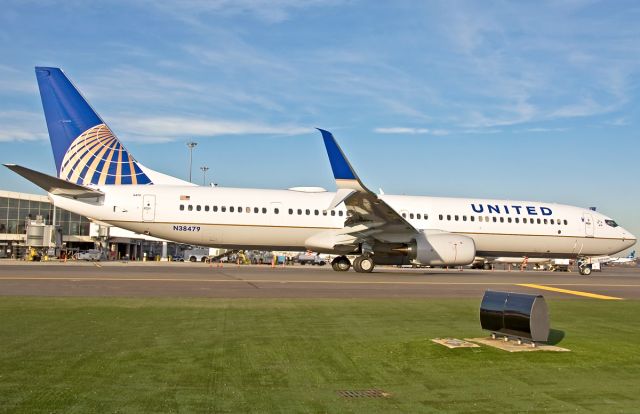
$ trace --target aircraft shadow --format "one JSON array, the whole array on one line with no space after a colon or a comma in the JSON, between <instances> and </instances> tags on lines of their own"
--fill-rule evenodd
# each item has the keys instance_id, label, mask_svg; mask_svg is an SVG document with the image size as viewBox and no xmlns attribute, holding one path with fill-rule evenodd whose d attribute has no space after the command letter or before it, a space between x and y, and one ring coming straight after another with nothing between
<instances>
[{"instance_id":1,"label":"aircraft shadow","mask_svg":"<svg viewBox=\"0 0 640 414\"><path fill-rule=\"evenodd\" d=\"M552 345L556 345L562 341L563 340L565 336L565 332L561 330L554 329L550 329L550 331L548 339L547 344Z\"/></svg>"}]
</instances>

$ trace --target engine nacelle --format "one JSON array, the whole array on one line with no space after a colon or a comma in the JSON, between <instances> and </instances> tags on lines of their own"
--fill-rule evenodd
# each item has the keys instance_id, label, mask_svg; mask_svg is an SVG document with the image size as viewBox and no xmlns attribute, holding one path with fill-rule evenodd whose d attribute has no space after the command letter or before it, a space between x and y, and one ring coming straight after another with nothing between
<instances>
[{"instance_id":1,"label":"engine nacelle","mask_svg":"<svg viewBox=\"0 0 640 414\"><path fill-rule=\"evenodd\" d=\"M476 254L475 242L470 237L448 233L440 233L426 234L421 232L414 242L410 249L410 256L417 264L424 265L449 266L457 266L470 264L474 261Z\"/></svg>"}]
</instances>

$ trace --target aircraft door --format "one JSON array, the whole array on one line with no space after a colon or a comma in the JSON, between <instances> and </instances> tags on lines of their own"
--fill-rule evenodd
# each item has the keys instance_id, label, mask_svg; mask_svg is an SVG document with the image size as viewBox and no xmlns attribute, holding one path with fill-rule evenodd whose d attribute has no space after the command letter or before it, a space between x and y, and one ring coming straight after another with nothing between
<instances>
[{"instance_id":1,"label":"aircraft door","mask_svg":"<svg viewBox=\"0 0 640 414\"><path fill-rule=\"evenodd\" d=\"M584 213L583 216L583 220L585 227L585 236L588 237L594 237L594 226L593 219L592 215L588 213Z\"/></svg>"},{"instance_id":2,"label":"aircraft door","mask_svg":"<svg viewBox=\"0 0 640 414\"><path fill-rule=\"evenodd\" d=\"M143 195L142 221L154 221L155 217L155 205L156 201L155 199L155 195Z\"/></svg>"}]
</instances>

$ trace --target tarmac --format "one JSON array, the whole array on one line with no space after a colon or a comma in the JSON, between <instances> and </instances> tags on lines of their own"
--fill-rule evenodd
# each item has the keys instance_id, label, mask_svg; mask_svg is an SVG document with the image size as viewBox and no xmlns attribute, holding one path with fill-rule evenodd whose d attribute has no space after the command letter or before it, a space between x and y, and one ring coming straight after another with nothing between
<instances>
[{"instance_id":1,"label":"tarmac","mask_svg":"<svg viewBox=\"0 0 640 414\"><path fill-rule=\"evenodd\" d=\"M497 290L535 294L542 294L546 297L570 299L611 300L640 299L640 267L604 267L602 272L594 272L589 276L581 276L577 272L513 271L500 270L416 269L388 267L377 267L373 273L335 272L328 266L281 266L224 264L223 268L215 264L168 262L23 262L11 260L0 260L0 296L66 296L89 297L176 297L244 298L476 298L480 300L485 290Z\"/></svg>"}]
</instances>

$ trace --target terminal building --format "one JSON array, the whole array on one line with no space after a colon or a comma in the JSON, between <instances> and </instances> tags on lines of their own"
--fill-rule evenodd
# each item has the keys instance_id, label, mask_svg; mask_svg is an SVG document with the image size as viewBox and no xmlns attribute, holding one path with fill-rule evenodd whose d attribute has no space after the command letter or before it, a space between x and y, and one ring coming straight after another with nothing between
<instances>
[{"instance_id":1,"label":"terminal building","mask_svg":"<svg viewBox=\"0 0 640 414\"><path fill-rule=\"evenodd\" d=\"M186 247L178 244L114 227L97 225L87 218L59 208L54 208L47 196L0 190L0 258L27 258L32 248L51 256L60 257L69 257L79 251L93 249L102 250L104 259L120 260L124 259L135 260L162 258L166 260L168 256L179 256Z\"/></svg>"}]
</instances>

